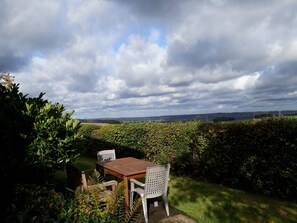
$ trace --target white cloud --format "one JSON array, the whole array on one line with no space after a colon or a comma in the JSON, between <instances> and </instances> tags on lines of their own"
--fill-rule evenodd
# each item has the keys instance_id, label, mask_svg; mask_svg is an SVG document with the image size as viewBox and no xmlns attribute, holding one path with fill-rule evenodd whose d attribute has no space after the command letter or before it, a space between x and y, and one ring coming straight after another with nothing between
<instances>
[{"instance_id":1,"label":"white cloud","mask_svg":"<svg viewBox=\"0 0 297 223\"><path fill-rule=\"evenodd\" d=\"M117 77L121 79L125 80L128 88L133 87L139 87L148 85L151 86L158 85L161 78L163 74L163 70L162 65L164 62L166 50L158 45L155 41L159 39L154 39L156 34L154 31L147 40L144 36L136 36L134 35L130 36L128 44L124 44L120 47L116 57Z\"/></svg>"},{"instance_id":2,"label":"white cloud","mask_svg":"<svg viewBox=\"0 0 297 223\"><path fill-rule=\"evenodd\" d=\"M238 1L230 0L198 1L194 0L184 1L163 0L159 1L133 0L122 1L118 0L95 0L39 1L35 0L23 1L15 0L0 2L0 70L12 72L24 93L35 96L42 92L46 93L45 97L51 101L63 103L68 110L75 109L75 117L88 118L159 115L210 112L269 109L281 106L283 110L292 107L296 100L297 34L297 2L288 0L280 1ZM277 100L272 100L275 94L279 95Z\"/></svg>"},{"instance_id":3,"label":"white cloud","mask_svg":"<svg viewBox=\"0 0 297 223\"><path fill-rule=\"evenodd\" d=\"M255 84L257 81L260 75L259 72L258 74L252 75L242 76L238 78L235 80L233 85L235 89L242 90L244 90L250 87L251 87L255 86Z\"/></svg>"}]
</instances>

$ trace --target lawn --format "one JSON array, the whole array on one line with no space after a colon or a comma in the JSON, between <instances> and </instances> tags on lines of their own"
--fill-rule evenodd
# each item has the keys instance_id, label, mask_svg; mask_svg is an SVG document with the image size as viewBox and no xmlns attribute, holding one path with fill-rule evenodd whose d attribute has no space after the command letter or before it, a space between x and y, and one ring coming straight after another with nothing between
<instances>
[{"instance_id":1,"label":"lawn","mask_svg":"<svg viewBox=\"0 0 297 223\"><path fill-rule=\"evenodd\" d=\"M182 177L172 176L170 180L169 200L170 205L181 211L201 223L218 222L249 222L254 223L261 222L297 222L297 204L293 202L279 200L270 198L264 195L248 193L243 191L230 188L219 185L196 181L190 178Z\"/></svg>"},{"instance_id":2,"label":"lawn","mask_svg":"<svg viewBox=\"0 0 297 223\"><path fill-rule=\"evenodd\" d=\"M78 161L72 164L80 170L95 169L95 165L96 159L91 158L87 157L80 157ZM57 171L54 176L53 182L51 182L51 183L59 185L58 188L65 188L69 186L68 184L67 186L67 178L66 171L60 170L61 171Z\"/></svg>"},{"instance_id":3,"label":"lawn","mask_svg":"<svg viewBox=\"0 0 297 223\"><path fill-rule=\"evenodd\" d=\"M297 222L297 203L293 202L274 199L263 195L250 193L216 184L212 184L195 180L185 177L171 175L169 186L169 204L185 214L201 223L222 223L245 222L256 223L261 222L278 223ZM95 168L96 159L83 157L74 165L78 168L82 170ZM65 174L61 172L58 175L58 179L62 179Z\"/></svg>"},{"instance_id":4,"label":"lawn","mask_svg":"<svg viewBox=\"0 0 297 223\"><path fill-rule=\"evenodd\" d=\"M81 157L78 161L74 163L74 166L81 170L92 169L94 169L96 167L95 164L97 160L93 158L85 157Z\"/></svg>"}]
</instances>

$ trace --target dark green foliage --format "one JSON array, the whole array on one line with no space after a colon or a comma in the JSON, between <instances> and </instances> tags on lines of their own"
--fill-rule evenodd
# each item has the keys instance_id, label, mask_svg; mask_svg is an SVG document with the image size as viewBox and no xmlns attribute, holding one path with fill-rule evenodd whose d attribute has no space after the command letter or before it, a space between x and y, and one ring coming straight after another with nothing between
<instances>
[{"instance_id":1,"label":"dark green foliage","mask_svg":"<svg viewBox=\"0 0 297 223\"><path fill-rule=\"evenodd\" d=\"M233 121L236 119L234 117L230 117L220 116L215 118L214 117L213 122L220 122L229 121Z\"/></svg>"},{"instance_id":2,"label":"dark green foliage","mask_svg":"<svg viewBox=\"0 0 297 223\"><path fill-rule=\"evenodd\" d=\"M15 192L16 195L7 217L6 220L8 222L48 222L74 222L75 214L75 201L64 196L62 193L56 192L52 189L47 187L33 184L23 184L17 186Z\"/></svg>"},{"instance_id":3,"label":"dark green foliage","mask_svg":"<svg viewBox=\"0 0 297 223\"><path fill-rule=\"evenodd\" d=\"M192 156L193 151L190 147L193 138L191 135L196 124L195 122L181 123L171 123L149 122L144 122L142 123L128 123L113 125L106 125L99 128L93 128L91 125L89 128L85 127L80 129L81 133L85 132L84 136L91 139L91 146L88 147L89 153L94 157L96 156L96 151L106 149L116 149L117 157L124 157L131 156L141 158L145 158L154 162L165 163L169 161L176 162L177 165L183 165L182 163L178 163L179 158L186 155ZM84 147L80 147L80 151L84 151Z\"/></svg>"},{"instance_id":4,"label":"dark green foliage","mask_svg":"<svg viewBox=\"0 0 297 223\"><path fill-rule=\"evenodd\" d=\"M5 210L4 206L8 207L14 195L13 191L16 184L31 183L43 184L48 181L51 174L56 170L63 169L66 164L75 160L79 154L73 144L81 138L77 132L79 128L80 121L71 119L72 113L64 113L64 107L59 104L52 104L42 98L44 93L35 98L30 98L19 92L19 86L13 83L13 78L9 75L2 74L0 77L0 146L1 150L0 167L1 174L4 182L1 195L1 211L0 215L4 215Z\"/></svg>"},{"instance_id":5,"label":"dark green foliage","mask_svg":"<svg viewBox=\"0 0 297 223\"><path fill-rule=\"evenodd\" d=\"M80 185L81 185L81 170L80 170L73 165L71 164L67 164L66 167L67 183L67 187L68 187L74 190Z\"/></svg>"},{"instance_id":6,"label":"dark green foliage","mask_svg":"<svg viewBox=\"0 0 297 223\"><path fill-rule=\"evenodd\" d=\"M101 127L100 125L92 124L82 124L79 130L80 132L84 137L85 138L92 138L92 134L94 130L102 128Z\"/></svg>"},{"instance_id":7,"label":"dark green foliage","mask_svg":"<svg viewBox=\"0 0 297 223\"><path fill-rule=\"evenodd\" d=\"M297 198L297 119L275 117L258 120L239 122L219 123L207 122L165 123L155 122L129 123L124 124L103 126L99 129L95 129L91 134L98 142L97 147L93 150L100 150L110 148L114 148L120 156L131 156L144 158L157 163L171 162L172 166L172 171L179 174L182 174L196 178L202 178L211 181L247 190L285 198Z\"/></svg>"},{"instance_id":8,"label":"dark green foliage","mask_svg":"<svg viewBox=\"0 0 297 223\"><path fill-rule=\"evenodd\" d=\"M96 139L94 134L95 130L99 129L102 127L100 125L92 124L82 124L79 130L79 132L83 137L84 138L77 143L79 144L76 144L77 148L79 148L79 151L83 156L96 157L96 152L100 144L99 140Z\"/></svg>"},{"instance_id":9,"label":"dark green foliage","mask_svg":"<svg viewBox=\"0 0 297 223\"><path fill-rule=\"evenodd\" d=\"M259 118L259 119L263 118L272 117L274 116L274 114L268 113L264 113L262 114L257 114L253 117L255 118Z\"/></svg>"},{"instance_id":10,"label":"dark green foliage","mask_svg":"<svg viewBox=\"0 0 297 223\"><path fill-rule=\"evenodd\" d=\"M76 150L73 144L80 139L80 134L77 133L80 123L78 120L73 120L70 118L73 113L69 113L63 114L65 108L60 104L54 104L46 103L41 107L35 103L27 103L24 113L27 117L33 120L33 127L29 133L25 137L29 139L30 143L27 149L26 163L31 167L37 168L47 172L52 170L63 169L66 164L76 159L79 155Z\"/></svg>"},{"instance_id":11,"label":"dark green foliage","mask_svg":"<svg viewBox=\"0 0 297 223\"><path fill-rule=\"evenodd\" d=\"M25 104L27 100L26 96L19 92L19 85L12 85L8 88L4 85L0 84L0 146L1 150L0 163L0 171L3 183L2 186L0 203L1 205L0 212L0 216L2 216L4 211L5 211L4 207L9 203L13 193L13 186L18 182L22 175L23 171L23 164L26 153L26 145L22 137L22 133L26 133L30 128L28 126L24 116L20 111L25 108Z\"/></svg>"},{"instance_id":12,"label":"dark green foliage","mask_svg":"<svg viewBox=\"0 0 297 223\"><path fill-rule=\"evenodd\" d=\"M0 135L1 139L0 143L1 147L0 165L2 176L7 177L9 176L9 172L12 167L15 168L20 165L19 161L25 156L25 145L23 142L22 133L29 132L27 131L31 128L27 126L27 122L24 121L25 119L24 115L20 112L25 108L25 104L27 100L26 96L19 92L19 88L18 85L13 85L11 89L7 89L7 88L0 84Z\"/></svg>"},{"instance_id":13,"label":"dark green foliage","mask_svg":"<svg viewBox=\"0 0 297 223\"><path fill-rule=\"evenodd\" d=\"M279 196L283 198L297 198L297 175L296 173L297 167L296 163L297 159L297 143L296 139L297 129L297 124L296 120L291 119L272 118L254 122L239 122L231 124L220 124L208 125L207 128L197 130L198 133L204 135L204 140L207 142L200 153L200 157L197 160L196 175L218 183L222 183L226 185L242 188L246 190L260 192L269 195Z\"/></svg>"},{"instance_id":14,"label":"dark green foliage","mask_svg":"<svg viewBox=\"0 0 297 223\"><path fill-rule=\"evenodd\" d=\"M101 124L120 124L121 122L116 120L100 119L78 119L83 123L87 123L94 124L92 123Z\"/></svg>"},{"instance_id":15,"label":"dark green foliage","mask_svg":"<svg viewBox=\"0 0 297 223\"><path fill-rule=\"evenodd\" d=\"M145 138L144 137L146 133L146 124L134 123L128 124L115 124L105 125L100 128L96 129L91 133L91 137L96 140L97 147L90 148L93 158L98 150L109 149L116 149L116 156L119 157L134 156L132 157L142 158L144 157L143 152L144 143Z\"/></svg>"},{"instance_id":16,"label":"dark green foliage","mask_svg":"<svg viewBox=\"0 0 297 223\"><path fill-rule=\"evenodd\" d=\"M191 147L192 143L192 135L193 129L197 124L194 122L182 123L179 122L175 123L150 123L147 129L147 133L145 136L145 142L144 151L147 159L154 162L163 164L169 162L172 164L171 170L179 173L185 171L191 163L186 162L182 161L186 158L189 162L194 155L193 152L194 152Z\"/></svg>"},{"instance_id":17,"label":"dark green foliage","mask_svg":"<svg viewBox=\"0 0 297 223\"><path fill-rule=\"evenodd\" d=\"M130 148L136 150L142 150L144 141L143 136L145 135L146 131L146 126L142 124L142 125L138 123L129 123L131 124L112 125L108 125L101 128L98 132L100 132L103 134L96 134L96 138L102 141L116 144L124 148ZM125 152L124 150L123 153Z\"/></svg>"},{"instance_id":18,"label":"dark green foliage","mask_svg":"<svg viewBox=\"0 0 297 223\"><path fill-rule=\"evenodd\" d=\"M133 209L125 213L124 198L124 184L120 183L112 192L103 187L97 187L91 191L81 192L80 188L77 188L76 192L67 196L48 187L32 184L18 185L16 188L16 195L5 222L34 222L38 223L53 222L61 222L66 223L75 222L86 223L127 222L134 222L139 215L138 210L141 204L139 199L135 201Z\"/></svg>"}]
</instances>

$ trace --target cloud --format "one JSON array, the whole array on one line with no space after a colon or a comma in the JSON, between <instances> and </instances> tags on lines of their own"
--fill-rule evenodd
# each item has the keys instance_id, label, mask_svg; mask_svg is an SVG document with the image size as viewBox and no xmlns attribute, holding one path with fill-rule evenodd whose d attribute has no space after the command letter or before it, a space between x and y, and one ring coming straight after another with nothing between
<instances>
[{"instance_id":1,"label":"cloud","mask_svg":"<svg viewBox=\"0 0 297 223\"><path fill-rule=\"evenodd\" d=\"M152 1L138 0L119 1L115 0L39 1L35 0L25 1L15 0L0 2L0 70L4 72L12 72L24 93L34 97L41 92L46 92L45 97L51 101L63 103L68 111L75 110L75 117L88 118L159 115L233 111L245 111L277 109L295 109L296 95L297 28L296 2L290 0L274 1L194 0L185 1L171 0Z\"/></svg>"},{"instance_id":2,"label":"cloud","mask_svg":"<svg viewBox=\"0 0 297 223\"><path fill-rule=\"evenodd\" d=\"M25 64L29 62L33 51L50 52L57 47L60 47L68 41L68 33L63 27L63 14L60 8L58 1L34 1L26 2L17 0L15 1L2 1L0 4L0 12L1 16L0 29L1 36L0 41L0 46L1 50L0 59L2 61L0 69L5 70L16 70L23 69Z\"/></svg>"}]
</instances>

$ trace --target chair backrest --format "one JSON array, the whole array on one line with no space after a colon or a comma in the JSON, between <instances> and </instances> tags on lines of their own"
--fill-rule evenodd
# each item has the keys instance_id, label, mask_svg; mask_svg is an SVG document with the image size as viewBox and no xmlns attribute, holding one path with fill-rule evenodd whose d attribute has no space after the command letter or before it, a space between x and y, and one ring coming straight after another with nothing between
<instances>
[{"instance_id":1,"label":"chair backrest","mask_svg":"<svg viewBox=\"0 0 297 223\"><path fill-rule=\"evenodd\" d=\"M147 167L146 172L145 185L144 192L147 198L151 198L161 196L164 194L167 194L168 182L169 180L170 164L166 164L164 165L160 165L151 167Z\"/></svg>"},{"instance_id":2,"label":"chair backrest","mask_svg":"<svg viewBox=\"0 0 297 223\"><path fill-rule=\"evenodd\" d=\"M100 161L105 161L112 160L116 159L116 156L114 148L113 150L105 150L97 151L97 160Z\"/></svg>"},{"instance_id":3,"label":"chair backrest","mask_svg":"<svg viewBox=\"0 0 297 223\"><path fill-rule=\"evenodd\" d=\"M85 170L81 171L81 177L82 189L85 191L87 191L89 186L93 185L94 184L96 179L92 179L92 175L94 175L96 170L92 169L87 169L89 170ZM94 182L89 182L89 181L91 177L91 181L92 181Z\"/></svg>"}]
</instances>

